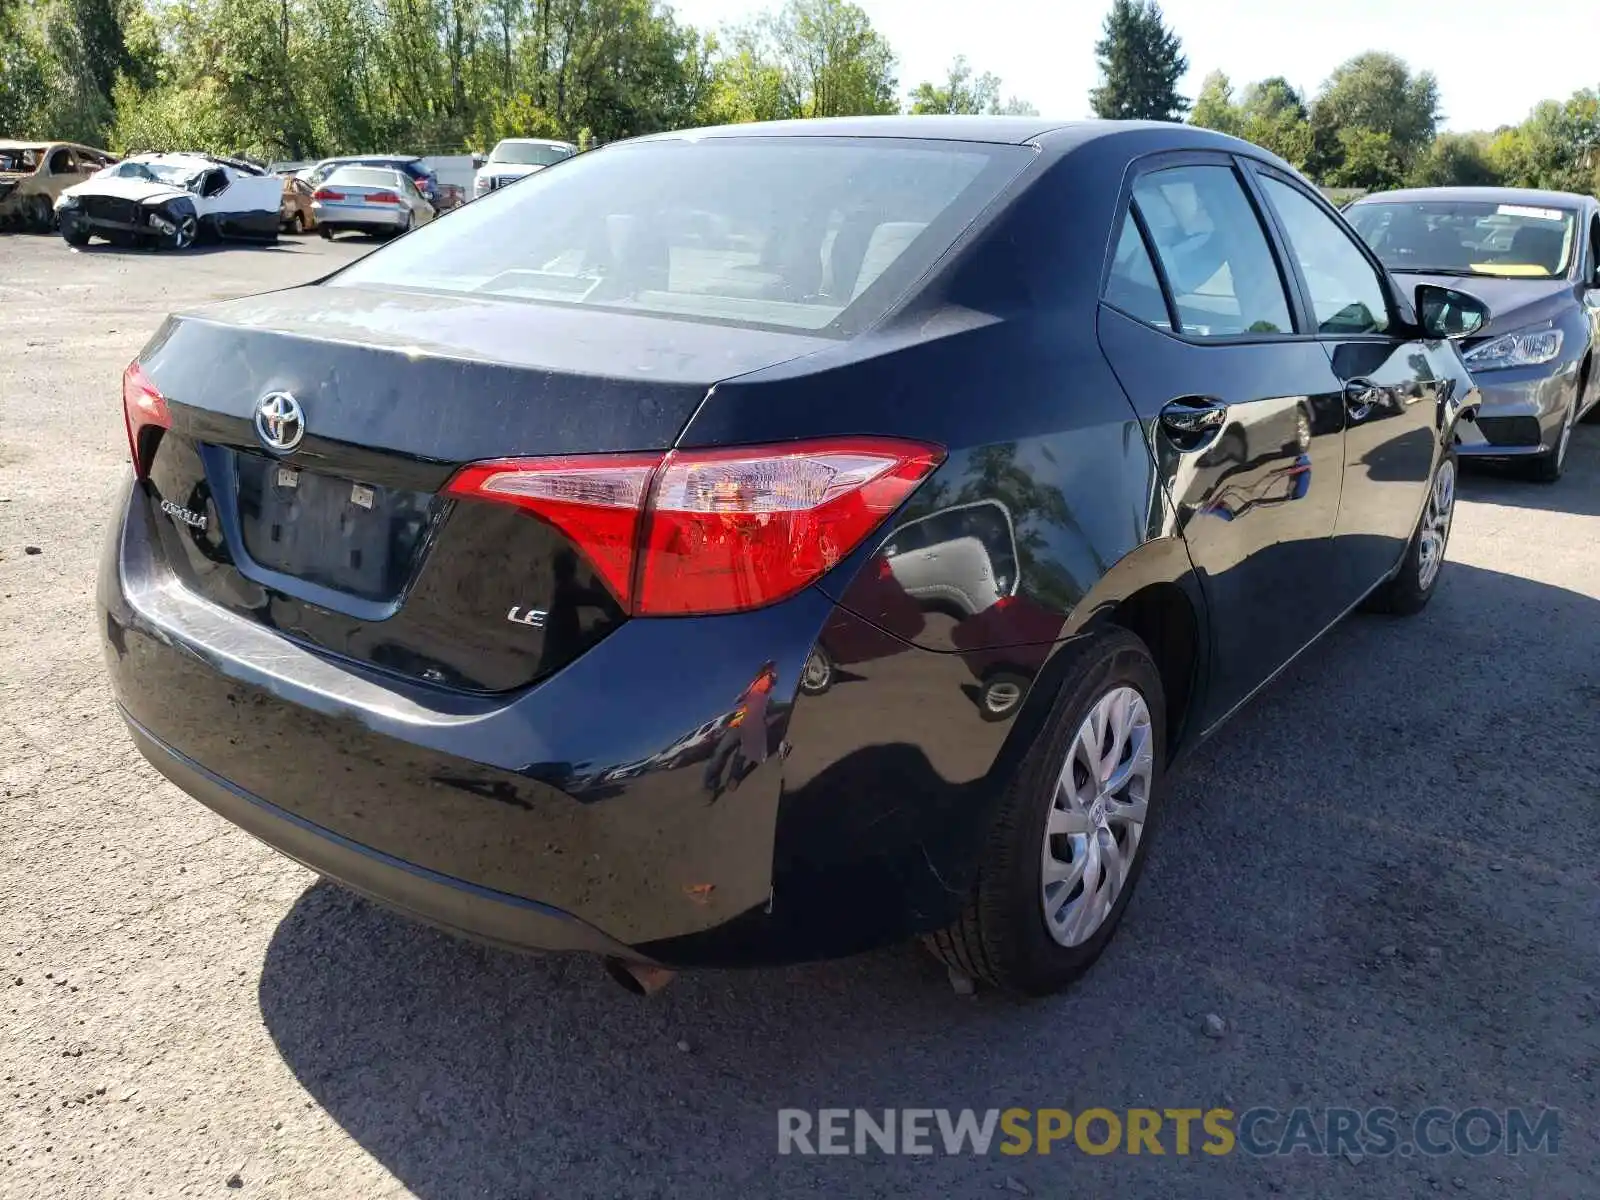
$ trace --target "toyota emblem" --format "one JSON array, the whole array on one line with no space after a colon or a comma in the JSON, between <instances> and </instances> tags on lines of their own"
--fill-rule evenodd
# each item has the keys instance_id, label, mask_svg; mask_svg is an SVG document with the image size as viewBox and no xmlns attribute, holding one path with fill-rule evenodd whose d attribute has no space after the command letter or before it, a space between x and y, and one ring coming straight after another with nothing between
<instances>
[{"instance_id":1,"label":"toyota emblem","mask_svg":"<svg viewBox=\"0 0 1600 1200\"><path fill-rule=\"evenodd\" d=\"M267 393L257 404L254 423L259 438L268 449L278 453L292 452L303 438L305 427L303 410L294 396L286 392Z\"/></svg>"}]
</instances>

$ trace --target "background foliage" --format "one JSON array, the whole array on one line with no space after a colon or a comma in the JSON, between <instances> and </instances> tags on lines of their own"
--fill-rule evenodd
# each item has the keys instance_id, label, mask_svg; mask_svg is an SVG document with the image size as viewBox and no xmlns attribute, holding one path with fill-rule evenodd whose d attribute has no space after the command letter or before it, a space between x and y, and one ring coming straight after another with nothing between
<instances>
[{"instance_id":1,"label":"background foliage","mask_svg":"<svg viewBox=\"0 0 1600 1200\"><path fill-rule=\"evenodd\" d=\"M683 24L662 0L0 0L0 136L40 136L84 141L122 151L187 147L267 158L301 158L360 149L442 153L485 148L503 135L551 135L589 144L692 124L901 111L903 102L893 49L852 0L793 0L715 33ZM1276 76L1239 86L1213 71L1192 101L1177 91L1188 62L1155 0L1113 0L1094 53L1102 76L1089 101L1098 116L1189 120L1261 144L1333 188L1376 189L1405 184L1504 184L1589 192L1600 188L1600 88L1543 102L1521 122L1491 131L1440 134L1438 81L1388 53L1370 52L1346 61L1310 96ZM915 113L1035 113L1024 99L1002 97L1000 80L957 56L943 79L920 82L907 91L903 109Z\"/></svg>"}]
</instances>

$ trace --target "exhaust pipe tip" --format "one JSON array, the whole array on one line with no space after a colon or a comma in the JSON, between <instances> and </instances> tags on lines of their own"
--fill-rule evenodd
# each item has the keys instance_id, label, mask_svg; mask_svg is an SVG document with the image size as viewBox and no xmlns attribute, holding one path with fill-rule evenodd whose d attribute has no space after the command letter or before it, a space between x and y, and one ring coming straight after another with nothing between
<instances>
[{"instance_id":1,"label":"exhaust pipe tip","mask_svg":"<svg viewBox=\"0 0 1600 1200\"><path fill-rule=\"evenodd\" d=\"M607 957L604 961L605 971L623 989L637 996L648 996L660 991L675 978L676 972L670 969L629 962L615 957Z\"/></svg>"}]
</instances>

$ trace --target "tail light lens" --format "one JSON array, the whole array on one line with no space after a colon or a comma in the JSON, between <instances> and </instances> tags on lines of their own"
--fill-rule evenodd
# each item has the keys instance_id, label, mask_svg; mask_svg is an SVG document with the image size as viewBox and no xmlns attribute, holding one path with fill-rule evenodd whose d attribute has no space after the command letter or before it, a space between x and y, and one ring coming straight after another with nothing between
<instances>
[{"instance_id":1,"label":"tail light lens","mask_svg":"<svg viewBox=\"0 0 1600 1200\"><path fill-rule=\"evenodd\" d=\"M369 193L366 197L367 201L376 203L399 204L400 198L397 193L390 191L381 191L379 192Z\"/></svg>"},{"instance_id":2,"label":"tail light lens","mask_svg":"<svg viewBox=\"0 0 1600 1200\"><path fill-rule=\"evenodd\" d=\"M166 399L154 386L137 361L133 362L124 370L122 387L125 423L136 478L146 478L159 434L153 431L171 429L171 417Z\"/></svg>"},{"instance_id":3,"label":"tail light lens","mask_svg":"<svg viewBox=\"0 0 1600 1200\"><path fill-rule=\"evenodd\" d=\"M586 553L624 609L638 615L683 615L744 611L780 601L814 582L854 549L944 460L942 449L882 438L839 438L762 448L675 451L662 455L627 455L497 461L464 467L446 488L449 495L514 504L552 523Z\"/></svg>"},{"instance_id":4,"label":"tail light lens","mask_svg":"<svg viewBox=\"0 0 1600 1200\"><path fill-rule=\"evenodd\" d=\"M335 190L323 188L325 189L319 189L313 193L313 199L317 201L341 201L345 199L344 193Z\"/></svg>"}]
</instances>

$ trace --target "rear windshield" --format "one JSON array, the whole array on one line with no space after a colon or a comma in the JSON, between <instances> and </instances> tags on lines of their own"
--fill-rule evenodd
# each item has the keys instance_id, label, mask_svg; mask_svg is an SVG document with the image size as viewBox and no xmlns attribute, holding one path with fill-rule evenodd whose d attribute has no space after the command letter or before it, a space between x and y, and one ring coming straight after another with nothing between
<instances>
[{"instance_id":1,"label":"rear windshield","mask_svg":"<svg viewBox=\"0 0 1600 1200\"><path fill-rule=\"evenodd\" d=\"M498 190L356 263L330 283L480 293L537 303L594 306L704 321L844 335L873 322L916 279L1032 156L1017 146L908 140L762 137L651 141L619 145L576 157L559 172L540 172L513 188Z\"/></svg>"},{"instance_id":2,"label":"rear windshield","mask_svg":"<svg viewBox=\"0 0 1600 1200\"><path fill-rule=\"evenodd\" d=\"M393 189L400 186L401 180L397 172L391 169L382 168L343 167L336 170L326 180L326 184L343 184L349 186L379 187Z\"/></svg>"},{"instance_id":3,"label":"rear windshield","mask_svg":"<svg viewBox=\"0 0 1600 1200\"><path fill-rule=\"evenodd\" d=\"M1564 277L1574 249L1575 213L1572 209L1533 204L1441 201L1359 203L1346 210L1345 216L1390 269L1423 273L1543 278Z\"/></svg>"},{"instance_id":4,"label":"rear windshield","mask_svg":"<svg viewBox=\"0 0 1600 1200\"><path fill-rule=\"evenodd\" d=\"M489 157L489 161L503 164L547 166L571 157L574 152L571 147L542 144L504 141L495 146Z\"/></svg>"}]
</instances>

